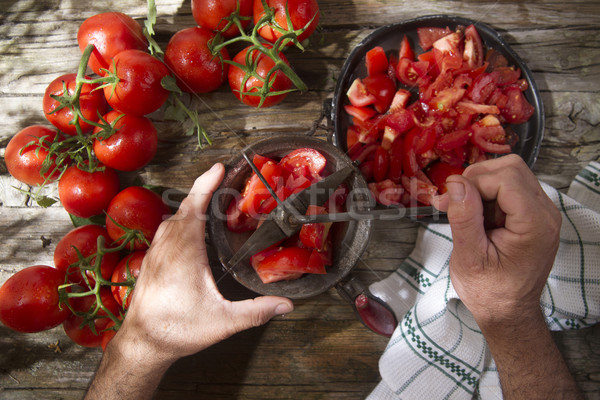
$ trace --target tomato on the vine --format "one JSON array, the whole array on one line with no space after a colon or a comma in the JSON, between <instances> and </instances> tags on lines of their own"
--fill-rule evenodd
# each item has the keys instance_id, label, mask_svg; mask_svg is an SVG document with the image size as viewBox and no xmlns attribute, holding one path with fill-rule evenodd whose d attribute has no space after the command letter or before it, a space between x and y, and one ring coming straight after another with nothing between
<instances>
[{"instance_id":1,"label":"tomato on the vine","mask_svg":"<svg viewBox=\"0 0 600 400\"><path fill-rule=\"evenodd\" d=\"M107 328L109 324L113 321L103 309L99 309L93 322L86 322L84 317L72 313L63 323L63 328L68 337L79 345L86 347L100 347L103 339L103 330ZM95 294L83 297L72 297L68 300L75 311L82 313L89 313L95 306L97 300ZM121 313L121 309L111 294L110 289L104 287L100 289L100 298L103 304L110 312L114 317L119 317ZM94 331L89 325L93 323Z\"/></svg>"},{"instance_id":2,"label":"tomato on the vine","mask_svg":"<svg viewBox=\"0 0 600 400\"><path fill-rule=\"evenodd\" d=\"M112 283L127 282L130 278L137 279L139 275L144 257L146 253L145 251L137 251L130 254L121 260L114 270L111 279ZM111 286L111 291L114 298L124 309L128 309L133 293L133 286L120 285Z\"/></svg>"},{"instance_id":3,"label":"tomato on the vine","mask_svg":"<svg viewBox=\"0 0 600 400\"><path fill-rule=\"evenodd\" d=\"M106 212L106 227L110 238L120 244L125 231L119 225L132 230L137 230L141 232L148 243L151 242L161 222L170 214L170 210L159 195L152 191L143 187L135 186L131 186L118 193L112 200ZM149 246L144 240L136 239L133 243L134 250L141 250L145 249Z\"/></svg>"},{"instance_id":4,"label":"tomato on the vine","mask_svg":"<svg viewBox=\"0 0 600 400\"><path fill-rule=\"evenodd\" d=\"M177 32L171 38L166 49L164 59L166 64L171 70L176 79L178 87L183 91L193 93L204 93L211 92L219 88L226 78L229 65L222 60L230 60L226 47L220 50L220 56L214 56L207 44L216 37L210 30L198 27L190 27Z\"/></svg>"},{"instance_id":5,"label":"tomato on the vine","mask_svg":"<svg viewBox=\"0 0 600 400\"><path fill-rule=\"evenodd\" d=\"M113 58L122 51L130 49L145 50L148 46L147 39L144 37L142 27L128 15L117 12L108 12L95 15L85 20L80 27L77 34L77 39L79 47L82 52L89 44L93 44L95 47L90 57L88 64L95 73L101 76L105 74L101 69L109 69Z\"/></svg>"},{"instance_id":6,"label":"tomato on the vine","mask_svg":"<svg viewBox=\"0 0 600 400\"><path fill-rule=\"evenodd\" d=\"M254 22L256 25L265 14L263 1L266 2L267 7L274 9L274 16L271 21L259 29L259 34L266 40L273 43L284 34L278 30L281 28L288 31L293 31L306 28L302 34L298 36L298 41L301 42L310 36L315 30L318 25L320 14L318 4L316 0L254 0ZM288 26L288 15L291 22L292 26Z\"/></svg>"},{"instance_id":7,"label":"tomato on the vine","mask_svg":"<svg viewBox=\"0 0 600 400\"><path fill-rule=\"evenodd\" d=\"M69 316L69 308L60 306L58 287L64 283L65 277L64 272L46 265L35 265L21 270L10 277L0 288L0 321L6 326L16 331L29 333L38 332L52 328L62 323Z\"/></svg>"},{"instance_id":8,"label":"tomato on the vine","mask_svg":"<svg viewBox=\"0 0 600 400\"><path fill-rule=\"evenodd\" d=\"M253 0L191 0L191 6L193 18L200 27L213 31L219 31L226 27L228 21L224 19L228 17L237 10L238 10L242 27L245 28L249 25L253 11ZM235 24L222 34L226 38L231 38L240 34L239 30Z\"/></svg>"},{"instance_id":9,"label":"tomato on the vine","mask_svg":"<svg viewBox=\"0 0 600 400\"><path fill-rule=\"evenodd\" d=\"M247 105L255 107L259 106L266 108L280 103L287 95L287 93L274 94L287 91L292 88L292 82L280 69L269 76L270 71L275 67L275 63L272 59L253 47L249 46L242 50L233 58L233 62L237 63L243 66L247 66L247 61L256 66L255 72L260 78L246 73L245 71L236 65L231 65L228 72L228 78L231 90L236 97ZM260 91L265 84L268 75L270 85L269 94L261 104ZM279 55L284 62L289 65L286 57L280 52ZM252 52L247 56L248 51Z\"/></svg>"},{"instance_id":10,"label":"tomato on the vine","mask_svg":"<svg viewBox=\"0 0 600 400\"><path fill-rule=\"evenodd\" d=\"M86 271L69 266L79 261L79 255L85 258L95 255L98 249L97 246L98 238L103 237L105 242L104 247L110 248L112 241L104 227L97 225L90 224L75 228L68 232L57 244L53 256L55 268L67 274L67 278L69 282L80 284L82 286L88 286L85 282L83 275L85 272L90 288L94 286L95 279L92 271ZM102 256L101 265L101 274L104 279L109 281L115 268L120 260L120 256L118 252L108 252ZM93 266L96 261L96 257L92 257L89 262L89 266Z\"/></svg>"},{"instance_id":11,"label":"tomato on the vine","mask_svg":"<svg viewBox=\"0 0 600 400\"><path fill-rule=\"evenodd\" d=\"M138 116L149 114L159 109L167 99L170 92L161 85L162 79L170 74L165 64L151 55L140 50L125 50L115 55L109 69L110 73L115 75L119 81L115 84L104 87L104 94L110 106L121 112Z\"/></svg>"},{"instance_id":12,"label":"tomato on the vine","mask_svg":"<svg viewBox=\"0 0 600 400\"><path fill-rule=\"evenodd\" d=\"M135 116L126 114L116 111L111 111L103 117L112 127L116 131L109 137L103 140L97 136L93 143L94 152L99 161L105 165L120 171L134 171L148 164L156 154L158 141L156 128L150 119L142 116ZM101 132L103 128L97 127L93 133L97 134Z\"/></svg>"},{"instance_id":13,"label":"tomato on the vine","mask_svg":"<svg viewBox=\"0 0 600 400\"><path fill-rule=\"evenodd\" d=\"M41 125L34 125L25 128L16 134L9 142L5 150L4 160L9 173L16 179L29 185L43 184L47 180L55 180L60 176L60 172L55 166L56 155L51 156L51 160L46 171L42 174L44 166L44 161L48 155L48 149L50 144L54 141L57 134L56 131ZM37 143L42 144L42 147L38 147ZM36 142L36 144L27 145L32 142Z\"/></svg>"},{"instance_id":14,"label":"tomato on the vine","mask_svg":"<svg viewBox=\"0 0 600 400\"><path fill-rule=\"evenodd\" d=\"M68 135L76 135L77 131L76 126L73 121L76 115L72 107L63 105L51 96L63 96L72 97L76 89L76 74L65 74L52 81L46 89L43 99L43 109L45 117L57 128ZM78 106L82 116L88 121L94 122L98 122L100 116L108 111L108 105L102 92L96 89L100 85L83 83L78 100ZM83 133L89 132L93 129L92 125L79 118L78 121Z\"/></svg>"},{"instance_id":15,"label":"tomato on the vine","mask_svg":"<svg viewBox=\"0 0 600 400\"><path fill-rule=\"evenodd\" d=\"M107 207L114 196L118 193L120 188L118 175L113 169L105 166L99 165L97 170L93 172L84 171L74 164L73 166L68 167L60 179L58 185L58 190L60 201L67 212L81 218L88 218L102 213Z\"/></svg>"}]
</instances>

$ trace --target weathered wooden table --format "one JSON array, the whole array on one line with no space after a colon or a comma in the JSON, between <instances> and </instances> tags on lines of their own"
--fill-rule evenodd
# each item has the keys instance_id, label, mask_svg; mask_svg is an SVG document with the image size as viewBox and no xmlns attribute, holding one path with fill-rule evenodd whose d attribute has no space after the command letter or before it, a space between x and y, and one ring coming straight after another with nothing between
<instances>
[{"instance_id":1,"label":"weathered wooden table","mask_svg":"<svg viewBox=\"0 0 600 400\"><path fill-rule=\"evenodd\" d=\"M281 106L257 111L237 102L226 85L214 93L194 98L190 104L201 112L201 121L216 144L199 152L194 139L182 135L188 125L161 121L159 114L153 116L160 133L159 153L152 163L138 173L121 176L126 183L139 179L143 182L187 191L195 178L215 162L225 162L245 144L260 138L285 133L326 137L327 127L322 105L330 98L341 66L353 47L374 29L383 25L428 14L456 14L485 22L496 28L533 70L547 111L545 137L534 171L540 178L563 191L586 162L600 158L600 0L573 0L568 2L528 1L480 1L320 0L322 32L306 53L289 52L290 61L311 90L303 95L291 94ZM156 398L238 398L242 399L301 398L363 398L379 381L378 360L388 340L369 332L354 316L352 310L333 290L314 298L296 302L296 311L261 327L240 334L201 353L178 361L168 372L159 386ZM80 56L75 32L85 18L104 11L120 11L142 20L147 12L144 0L108 1L0 0L0 145L2 153L11 136L27 125L46 122L41 112L41 99L46 86L57 76L76 71ZM101 350L81 348L70 341L60 327L40 334L17 334L0 325L0 399L80 399L102 355ZM9 176L3 161L0 165L0 284L20 268L39 263L51 263L55 245L72 226L66 212L58 205L43 210L33 204L28 197L12 187L29 190ZM414 245L416 225L409 222L388 224L377 222L370 244L357 270L367 283L384 277L408 255ZM557 333L556 339L579 384L590 398L600 398L600 325L587 330ZM158 41L164 46L173 32L194 25L189 0L158 0ZM227 275L219 282L224 295L232 299L253 296ZM220 280L222 274L215 261L215 273ZM52 349L58 341L61 353Z\"/></svg>"}]
</instances>

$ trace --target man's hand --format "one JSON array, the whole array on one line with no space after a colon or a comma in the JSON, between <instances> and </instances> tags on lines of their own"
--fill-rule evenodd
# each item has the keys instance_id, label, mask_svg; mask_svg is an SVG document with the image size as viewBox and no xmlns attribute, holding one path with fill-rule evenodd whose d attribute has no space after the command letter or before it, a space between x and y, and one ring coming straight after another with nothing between
<instances>
[{"instance_id":1,"label":"man's hand","mask_svg":"<svg viewBox=\"0 0 600 400\"><path fill-rule=\"evenodd\" d=\"M520 157L510 155L469 166L461 176L453 175L446 180L448 192L436 200L435 206L448 214L454 245L450 262L450 274L453 285L461 300L473 315L486 339L497 366L505 399L547 399L552 398L579 399L581 395L547 328L540 306L540 297L558 250L561 216L559 212L543 191L538 181ZM484 210L483 201L494 202L506 216L504 226L486 231L484 227Z\"/></svg>"},{"instance_id":2,"label":"man's hand","mask_svg":"<svg viewBox=\"0 0 600 400\"><path fill-rule=\"evenodd\" d=\"M231 302L223 298L216 285L209 266L205 244L205 231L206 211L212 196L224 176L224 167L219 163L198 179L175 215L162 223L144 260L124 323L108 346L97 374L90 388L87 398L148 398L156 387L163 373L178 358L198 352L240 331L266 323L274 316L292 311L293 305L289 299L270 296L236 302Z\"/></svg>"},{"instance_id":3,"label":"man's hand","mask_svg":"<svg viewBox=\"0 0 600 400\"><path fill-rule=\"evenodd\" d=\"M453 235L454 246L450 264L451 280L458 294L480 324L514 318L516 314L539 309L539 300L558 248L561 219L559 211L543 191L538 181L519 156L511 155L468 166L462 176L451 176L447 181L448 192L447 211ZM487 231L484 228L484 216L482 200L495 202L506 215L504 227Z\"/></svg>"}]
</instances>

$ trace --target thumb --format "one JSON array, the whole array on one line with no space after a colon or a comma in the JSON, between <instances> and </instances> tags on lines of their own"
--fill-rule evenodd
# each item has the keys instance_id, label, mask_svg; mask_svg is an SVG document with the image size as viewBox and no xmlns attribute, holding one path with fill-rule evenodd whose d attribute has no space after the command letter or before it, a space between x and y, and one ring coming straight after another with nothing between
<instances>
[{"instance_id":1,"label":"thumb","mask_svg":"<svg viewBox=\"0 0 600 400\"><path fill-rule=\"evenodd\" d=\"M479 255L486 253L487 243L487 238L484 227L483 205L481 197L477 189L469 180L462 176L458 175L452 175L446 182L448 190L448 207L447 214L452 232L454 250L452 255L461 255L461 258L473 253L475 251L480 252Z\"/></svg>"},{"instance_id":2,"label":"thumb","mask_svg":"<svg viewBox=\"0 0 600 400\"><path fill-rule=\"evenodd\" d=\"M287 298L272 296L263 296L252 299L237 301L232 303L232 318L235 323L235 328L236 332L263 325L276 316L291 312L294 308L293 303Z\"/></svg>"}]
</instances>

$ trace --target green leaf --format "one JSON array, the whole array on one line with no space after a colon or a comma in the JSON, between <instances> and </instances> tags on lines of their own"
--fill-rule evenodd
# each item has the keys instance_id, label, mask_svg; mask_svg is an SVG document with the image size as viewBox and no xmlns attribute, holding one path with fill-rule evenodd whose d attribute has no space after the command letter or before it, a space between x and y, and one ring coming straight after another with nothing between
<instances>
[{"instance_id":1,"label":"green leaf","mask_svg":"<svg viewBox=\"0 0 600 400\"><path fill-rule=\"evenodd\" d=\"M171 92L173 92L181 95L183 93L176 83L176 79L172 76L170 75L166 75L168 76L163 77L161 81L161 86L165 89Z\"/></svg>"},{"instance_id":2,"label":"green leaf","mask_svg":"<svg viewBox=\"0 0 600 400\"><path fill-rule=\"evenodd\" d=\"M37 204L41 207L46 208L51 206L57 202L59 200L50 197L42 196L38 196L35 200Z\"/></svg>"},{"instance_id":3,"label":"green leaf","mask_svg":"<svg viewBox=\"0 0 600 400\"><path fill-rule=\"evenodd\" d=\"M172 105L167 107L164 111L164 118L168 120L177 121L184 121L187 119L187 115L185 111L175 105Z\"/></svg>"},{"instance_id":4,"label":"green leaf","mask_svg":"<svg viewBox=\"0 0 600 400\"><path fill-rule=\"evenodd\" d=\"M87 218L83 218L75 216L76 215L69 214L69 216L74 226L74 227L78 227L91 224L95 225L99 225L101 226L105 225L106 220L104 214L101 214Z\"/></svg>"}]
</instances>

